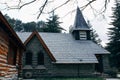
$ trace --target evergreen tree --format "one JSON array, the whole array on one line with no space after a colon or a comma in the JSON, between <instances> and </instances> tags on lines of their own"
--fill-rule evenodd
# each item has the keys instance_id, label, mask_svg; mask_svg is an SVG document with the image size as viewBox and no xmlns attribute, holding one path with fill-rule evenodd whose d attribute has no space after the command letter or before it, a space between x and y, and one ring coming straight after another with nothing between
<instances>
[{"instance_id":1,"label":"evergreen tree","mask_svg":"<svg viewBox=\"0 0 120 80\"><path fill-rule=\"evenodd\" d=\"M59 18L56 14L55 16L53 11L53 13L51 17L50 15L49 19L47 19L46 25L48 26L42 30L44 30L44 32L54 32L57 33L55 32L60 33L62 29L63 31L64 29L60 27L60 23L62 23L58 21Z\"/></svg>"},{"instance_id":2,"label":"evergreen tree","mask_svg":"<svg viewBox=\"0 0 120 80\"><path fill-rule=\"evenodd\" d=\"M45 32L45 29L47 28L46 25L47 27L46 23L47 22L42 21L38 21L36 24L36 30L39 32Z\"/></svg>"},{"instance_id":3,"label":"evergreen tree","mask_svg":"<svg viewBox=\"0 0 120 80\"><path fill-rule=\"evenodd\" d=\"M107 45L106 49L111 52L110 59L110 63L112 67L113 67L113 66L118 68L120 71L120 3L118 2L117 1L117 0L116 1L116 7L113 8L113 12L114 10L113 14L112 18L114 18L111 20L114 20L110 23L114 26L113 27L108 29L110 30L108 36L109 34L109 43Z\"/></svg>"},{"instance_id":4,"label":"evergreen tree","mask_svg":"<svg viewBox=\"0 0 120 80\"><path fill-rule=\"evenodd\" d=\"M31 32L35 30L37 30L39 32L58 32L58 33L62 31L60 30L64 30L64 29L60 27L60 23L62 23L58 21L59 17L56 15L54 15L54 11L52 15L53 16L48 17L50 18L46 20L49 20L46 22L42 21L38 21L36 24L36 22L32 22L24 23L20 20L12 18L11 18L7 15L5 15L6 18L15 31L20 32Z\"/></svg>"},{"instance_id":5,"label":"evergreen tree","mask_svg":"<svg viewBox=\"0 0 120 80\"><path fill-rule=\"evenodd\" d=\"M95 43L99 45L101 45L102 40L100 39L98 34L97 34L95 29L93 29L91 23L90 25L90 21L87 21L88 25L91 29L91 40Z\"/></svg>"},{"instance_id":6,"label":"evergreen tree","mask_svg":"<svg viewBox=\"0 0 120 80\"><path fill-rule=\"evenodd\" d=\"M30 22L26 23L23 23L24 31L25 32L31 32L35 30L36 30L36 22Z\"/></svg>"},{"instance_id":7,"label":"evergreen tree","mask_svg":"<svg viewBox=\"0 0 120 80\"><path fill-rule=\"evenodd\" d=\"M6 13L5 17L9 23L16 32L31 32L35 30L39 31L40 32L44 30L41 28L46 26L46 25L44 21L40 21L36 23L37 22L32 22L24 23L20 20L9 17Z\"/></svg>"},{"instance_id":8,"label":"evergreen tree","mask_svg":"<svg viewBox=\"0 0 120 80\"><path fill-rule=\"evenodd\" d=\"M5 17L13 29L18 32L23 31L23 25L22 21L17 19L11 18L6 14Z\"/></svg>"},{"instance_id":9,"label":"evergreen tree","mask_svg":"<svg viewBox=\"0 0 120 80\"><path fill-rule=\"evenodd\" d=\"M23 24L21 20L15 20L14 29L16 32L20 32L24 30L23 28Z\"/></svg>"},{"instance_id":10,"label":"evergreen tree","mask_svg":"<svg viewBox=\"0 0 120 80\"><path fill-rule=\"evenodd\" d=\"M6 13L4 16L9 23L14 30L15 25L15 21L17 21L13 18L10 18Z\"/></svg>"}]
</instances>

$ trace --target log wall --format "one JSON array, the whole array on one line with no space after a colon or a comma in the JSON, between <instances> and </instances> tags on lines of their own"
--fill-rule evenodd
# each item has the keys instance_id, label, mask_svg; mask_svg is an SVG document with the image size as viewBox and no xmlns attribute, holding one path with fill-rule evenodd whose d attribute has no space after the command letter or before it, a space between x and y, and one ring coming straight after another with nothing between
<instances>
[{"instance_id":1,"label":"log wall","mask_svg":"<svg viewBox=\"0 0 120 80\"><path fill-rule=\"evenodd\" d=\"M24 45L17 35L16 33L12 28L1 12L0 13L0 78L1 76L5 77L12 76L10 75L15 74L21 71L22 61L21 63L21 58L22 54L25 49ZM16 64L17 65L19 66L18 70L19 69L17 72L16 66L17 68Z\"/></svg>"},{"instance_id":2,"label":"log wall","mask_svg":"<svg viewBox=\"0 0 120 80\"><path fill-rule=\"evenodd\" d=\"M1 29L0 30L0 76L3 77L10 77L13 75L11 74L16 74L17 73L16 66L11 63L13 63L13 59L12 58L11 60L9 59L14 57L10 54L11 50L14 52L14 49L11 49L9 46L13 44L10 44L9 38L5 32Z\"/></svg>"}]
</instances>

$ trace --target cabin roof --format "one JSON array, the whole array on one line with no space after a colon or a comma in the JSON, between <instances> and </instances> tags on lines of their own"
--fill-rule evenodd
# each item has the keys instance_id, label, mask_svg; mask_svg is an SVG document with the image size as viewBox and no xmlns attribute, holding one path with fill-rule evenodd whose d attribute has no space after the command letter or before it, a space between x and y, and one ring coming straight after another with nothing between
<instances>
[{"instance_id":1,"label":"cabin roof","mask_svg":"<svg viewBox=\"0 0 120 80\"><path fill-rule=\"evenodd\" d=\"M68 33L69 34L63 33L40 33L42 32L38 33L41 38L44 42L46 46L50 51L53 56L56 60L55 64L56 63L60 63L58 64L62 63L60 64L64 63L65 64L74 63L98 63L97 58L96 60L95 54L108 54L109 52L105 50L105 49L100 46L89 40L75 40L72 36L72 35ZM20 38L22 41L24 43L32 33L30 32L24 32L22 33L17 33Z\"/></svg>"},{"instance_id":2,"label":"cabin roof","mask_svg":"<svg viewBox=\"0 0 120 80\"><path fill-rule=\"evenodd\" d=\"M24 46L21 40L13 29L5 18L1 12L0 13L0 22L5 26L0 26L1 27L8 33L9 37L13 37L11 38L13 39L17 42L14 42L19 46L23 46L21 47L24 48ZM18 45L18 44L19 44L20 45Z\"/></svg>"}]
</instances>

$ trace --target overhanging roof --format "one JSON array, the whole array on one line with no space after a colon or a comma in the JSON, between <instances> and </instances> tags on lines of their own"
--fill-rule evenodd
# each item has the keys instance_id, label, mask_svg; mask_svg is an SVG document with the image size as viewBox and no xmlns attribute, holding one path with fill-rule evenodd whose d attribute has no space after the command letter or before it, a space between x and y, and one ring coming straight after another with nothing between
<instances>
[{"instance_id":1,"label":"overhanging roof","mask_svg":"<svg viewBox=\"0 0 120 80\"><path fill-rule=\"evenodd\" d=\"M103 48L93 42L89 40L77 40L73 39L72 35L71 34L59 33L39 33L39 35L48 48L49 50L56 60L56 62L54 63L63 64L61 63L65 64L69 64L73 63L71 64L86 63L98 63L97 58L96 60L95 54L106 54L110 53ZM29 33L24 32L26 33L17 33L23 42L28 39L28 38L31 33L27 32ZM27 36L22 36L25 35Z\"/></svg>"},{"instance_id":2,"label":"overhanging roof","mask_svg":"<svg viewBox=\"0 0 120 80\"><path fill-rule=\"evenodd\" d=\"M19 44L18 46L22 46L23 49L24 47L24 46L22 42L16 33L13 29L5 18L0 11L0 22L6 26L2 27L4 28L7 30L8 35L12 37L13 39L17 41L17 42L14 43ZM3 26L0 26L1 27Z\"/></svg>"}]
</instances>

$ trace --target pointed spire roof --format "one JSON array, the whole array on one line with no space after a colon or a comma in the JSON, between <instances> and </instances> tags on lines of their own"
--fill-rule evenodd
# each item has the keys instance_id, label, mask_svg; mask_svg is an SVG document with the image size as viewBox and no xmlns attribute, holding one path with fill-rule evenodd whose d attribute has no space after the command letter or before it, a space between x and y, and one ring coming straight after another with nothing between
<instances>
[{"instance_id":1,"label":"pointed spire roof","mask_svg":"<svg viewBox=\"0 0 120 80\"><path fill-rule=\"evenodd\" d=\"M77 12L76 13L74 25L73 24L74 29L85 30L90 30L90 29L87 24L83 16L81 11L80 10L78 6L77 8Z\"/></svg>"}]
</instances>

